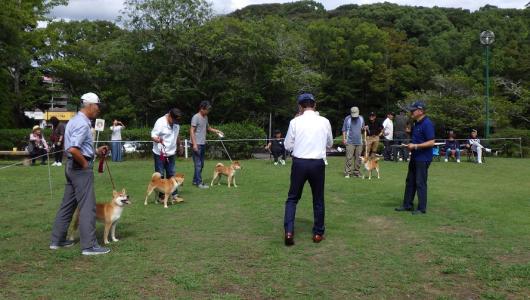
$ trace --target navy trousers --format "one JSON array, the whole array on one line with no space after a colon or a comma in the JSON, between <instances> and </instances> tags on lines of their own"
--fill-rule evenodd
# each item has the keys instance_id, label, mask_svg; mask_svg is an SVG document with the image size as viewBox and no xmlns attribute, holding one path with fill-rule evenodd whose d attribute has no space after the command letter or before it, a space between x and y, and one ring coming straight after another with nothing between
<instances>
[{"instance_id":1,"label":"navy trousers","mask_svg":"<svg viewBox=\"0 0 530 300\"><path fill-rule=\"evenodd\" d=\"M418 198L418 205L417 210L421 211L426 212L427 206L427 189L428 169L431 162L416 161L412 158L409 163L407 176L406 181L406 185L403 203L403 207L408 208L413 208L413 201L417 192Z\"/></svg>"},{"instance_id":2,"label":"navy trousers","mask_svg":"<svg viewBox=\"0 0 530 300\"><path fill-rule=\"evenodd\" d=\"M202 176L202 172L204 165L205 151L206 145L198 145L198 151L192 151L192 156L194 164L194 175L192 183L194 185L199 185L203 183Z\"/></svg>"},{"instance_id":3,"label":"navy trousers","mask_svg":"<svg viewBox=\"0 0 530 300\"><path fill-rule=\"evenodd\" d=\"M308 181L311 187L313 198L313 203L314 223L312 231L315 234L323 235L325 230L324 221L325 214L324 197L325 171L325 165L323 159L301 159L293 157L291 170L290 187L287 200L285 206L285 211L284 224L285 232L289 232L294 233L294 224L297 204L301 196L306 181Z\"/></svg>"}]
</instances>

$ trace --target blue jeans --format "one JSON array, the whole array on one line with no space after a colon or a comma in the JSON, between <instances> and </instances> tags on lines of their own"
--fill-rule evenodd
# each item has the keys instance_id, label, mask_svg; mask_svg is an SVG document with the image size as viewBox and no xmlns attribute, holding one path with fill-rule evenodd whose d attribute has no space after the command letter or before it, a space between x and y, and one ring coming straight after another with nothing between
<instances>
[{"instance_id":1,"label":"blue jeans","mask_svg":"<svg viewBox=\"0 0 530 300\"><path fill-rule=\"evenodd\" d=\"M117 162L122 161L122 143L119 141L112 141L111 146L112 161Z\"/></svg>"},{"instance_id":2,"label":"blue jeans","mask_svg":"<svg viewBox=\"0 0 530 300\"><path fill-rule=\"evenodd\" d=\"M207 146L203 145L197 145L198 147L198 151L192 151L192 156L194 164L194 175L193 179L192 184L197 185L203 183L202 178L202 172L204 165L205 147Z\"/></svg>"},{"instance_id":3,"label":"blue jeans","mask_svg":"<svg viewBox=\"0 0 530 300\"><path fill-rule=\"evenodd\" d=\"M406 181L406 185L403 203L403 207L409 209L414 207L413 204L416 192L418 195L418 205L417 210L421 211L426 212L427 206L427 189L428 169L431 162L418 161L411 159L409 163L407 176Z\"/></svg>"},{"instance_id":4,"label":"blue jeans","mask_svg":"<svg viewBox=\"0 0 530 300\"><path fill-rule=\"evenodd\" d=\"M460 149L451 149L447 149L445 153L445 159L448 159L452 151L453 150L455 150L455 155L457 160L460 160Z\"/></svg>"},{"instance_id":5,"label":"blue jeans","mask_svg":"<svg viewBox=\"0 0 530 300\"><path fill-rule=\"evenodd\" d=\"M305 159L293 158L292 162L290 183L290 187L287 200L285 205L284 228L286 233L289 232L294 233L294 224L297 204L301 196L306 181L308 180L312 191L313 201L314 224L312 230L313 234L323 235L325 230L324 221L325 214L324 195L325 173L325 165L323 159Z\"/></svg>"},{"instance_id":6,"label":"blue jeans","mask_svg":"<svg viewBox=\"0 0 530 300\"><path fill-rule=\"evenodd\" d=\"M175 155L173 155L168 157L167 156L165 161L161 161L159 155L153 153L154 158L154 162L155 172L157 172L161 174L163 179L164 178L169 178L175 175ZM177 195L178 193L178 189L176 189L173 193L172 195ZM159 195L163 195L161 192Z\"/></svg>"}]
</instances>

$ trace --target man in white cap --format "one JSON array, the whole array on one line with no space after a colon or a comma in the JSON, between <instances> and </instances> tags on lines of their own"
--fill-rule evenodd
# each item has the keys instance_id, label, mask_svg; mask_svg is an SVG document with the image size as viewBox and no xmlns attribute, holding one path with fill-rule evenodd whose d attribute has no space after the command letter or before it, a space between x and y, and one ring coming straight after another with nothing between
<instances>
[{"instance_id":1,"label":"man in white cap","mask_svg":"<svg viewBox=\"0 0 530 300\"><path fill-rule=\"evenodd\" d=\"M350 178L351 174L355 177L361 177L360 171L361 161L360 157L362 152L362 130L365 124L363 117L359 113L359 108L354 106L350 109L351 114L347 116L344 120L342 129L343 143L346 147L346 155L344 173L345 178ZM352 159L353 161L353 172L352 169Z\"/></svg>"},{"instance_id":2,"label":"man in white cap","mask_svg":"<svg viewBox=\"0 0 530 300\"><path fill-rule=\"evenodd\" d=\"M78 114L67 123L64 138L64 149L68 157L65 171L66 183L62 202L56 216L52 231L50 250L73 246L74 241L66 240L67 232L75 209L79 207L79 220L80 242L83 255L96 255L109 253L110 249L98 246L95 232L96 202L94 190L94 178L92 169L95 156L108 152L108 147L104 145L94 150L94 142L91 130L91 119L95 119L100 114L100 99L95 93L87 93L81 97L82 107Z\"/></svg>"}]
</instances>

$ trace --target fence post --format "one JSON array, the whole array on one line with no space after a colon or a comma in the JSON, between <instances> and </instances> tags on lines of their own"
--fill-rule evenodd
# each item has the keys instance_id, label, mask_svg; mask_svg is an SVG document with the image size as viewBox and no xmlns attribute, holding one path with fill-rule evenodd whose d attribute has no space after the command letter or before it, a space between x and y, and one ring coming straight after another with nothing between
<instances>
[{"instance_id":1,"label":"fence post","mask_svg":"<svg viewBox=\"0 0 530 300\"><path fill-rule=\"evenodd\" d=\"M523 158L522 142L522 139L523 138L519 137L520 151L520 157Z\"/></svg>"},{"instance_id":2,"label":"fence post","mask_svg":"<svg viewBox=\"0 0 530 300\"><path fill-rule=\"evenodd\" d=\"M185 158L188 159L188 139L185 139L184 142L185 146L184 144L185 152Z\"/></svg>"}]
</instances>

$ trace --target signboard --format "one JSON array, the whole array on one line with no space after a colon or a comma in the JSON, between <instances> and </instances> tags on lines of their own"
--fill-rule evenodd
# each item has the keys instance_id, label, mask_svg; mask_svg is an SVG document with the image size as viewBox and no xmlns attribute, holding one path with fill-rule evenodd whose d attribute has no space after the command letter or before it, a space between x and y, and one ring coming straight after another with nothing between
<instances>
[{"instance_id":1,"label":"signboard","mask_svg":"<svg viewBox=\"0 0 530 300\"><path fill-rule=\"evenodd\" d=\"M76 112L67 111L65 112L57 112L59 111L54 112L50 111L47 111L46 114L46 120L48 120L52 117L56 117L58 120L63 121L67 121L74 117L76 114Z\"/></svg>"},{"instance_id":2,"label":"signboard","mask_svg":"<svg viewBox=\"0 0 530 300\"><path fill-rule=\"evenodd\" d=\"M104 131L105 120L103 119L96 119L95 124L95 130L98 131Z\"/></svg>"}]
</instances>

